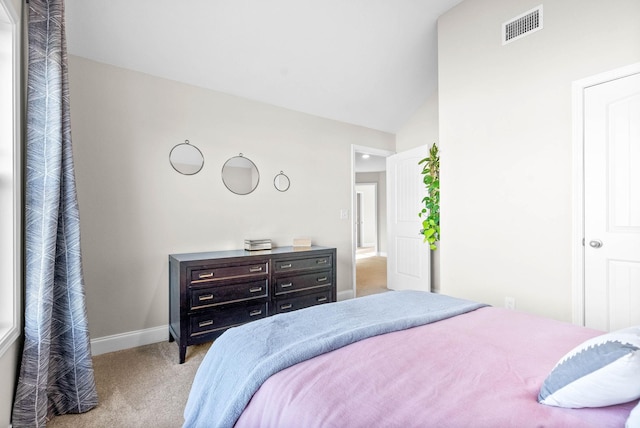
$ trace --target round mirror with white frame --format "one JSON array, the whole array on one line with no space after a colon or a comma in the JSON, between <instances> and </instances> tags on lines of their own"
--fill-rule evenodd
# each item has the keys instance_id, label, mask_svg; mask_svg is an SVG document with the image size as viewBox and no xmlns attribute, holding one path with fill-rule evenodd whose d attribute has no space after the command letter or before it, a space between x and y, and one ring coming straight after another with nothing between
<instances>
[{"instance_id":1,"label":"round mirror with white frame","mask_svg":"<svg viewBox=\"0 0 640 428\"><path fill-rule=\"evenodd\" d=\"M255 164L249 159L245 157L240 152L239 156L235 156L227 160L223 166L222 171L222 180L226 187L232 192L239 195L245 195L254 191L258 185L260 177L259 172Z\"/></svg>"},{"instance_id":2,"label":"round mirror with white frame","mask_svg":"<svg viewBox=\"0 0 640 428\"><path fill-rule=\"evenodd\" d=\"M190 144L189 140L185 140L185 142L175 145L170 152L170 162L173 168L178 172L185 175L193 175L199 172L202 168L204 164L204 158L202 152L195 146Z\"/></svg>"}]
</instances>

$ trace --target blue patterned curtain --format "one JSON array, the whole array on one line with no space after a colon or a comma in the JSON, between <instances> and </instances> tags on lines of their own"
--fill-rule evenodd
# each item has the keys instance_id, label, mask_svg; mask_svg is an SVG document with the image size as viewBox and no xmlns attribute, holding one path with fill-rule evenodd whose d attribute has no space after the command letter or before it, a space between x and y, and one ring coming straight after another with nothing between
<instances>
[{"instance_id":1,"label":"blue patterned curtain","mask_svg":"<svg viewBox=\"0 0 640 428\"><path fill-rule=\"evenodd\" d=\"M64 22L64 0L29 0L28 53L25 212L25 322L24 331L24 348L12 419L13 427L45 427L48 419L53 415L84 412L96 406L97 400L90 349L81 263L78 209L72 156L66 46Z\"/></svg>"}]
</instances>

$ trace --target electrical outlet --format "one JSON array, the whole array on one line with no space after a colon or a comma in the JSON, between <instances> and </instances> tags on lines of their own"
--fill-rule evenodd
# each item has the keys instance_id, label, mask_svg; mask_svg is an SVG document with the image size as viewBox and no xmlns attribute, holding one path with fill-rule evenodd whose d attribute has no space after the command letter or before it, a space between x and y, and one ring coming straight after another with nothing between
<instances>
[{"instance_id":1,"label":"electrical outlet","mask_svg":"<svg viewBox=\"0 0 640 428\"><path fill-rule=\"evenodd\" d=\"M340 212L340 219L344 220L348 220L349 216L349 210L347 209L341 209Z\"/></svg>"},{"instance_id":2,"label":"electrical outlet","mask_svg":"<svg viewBox=\"0 0 640 428\"><path fill-rule=\"evenodd\" d=\"M515 309L515 298L513 297L508 296L506 297L505 298L505 307L508 309Z\"/></svg>"}]
</instances>

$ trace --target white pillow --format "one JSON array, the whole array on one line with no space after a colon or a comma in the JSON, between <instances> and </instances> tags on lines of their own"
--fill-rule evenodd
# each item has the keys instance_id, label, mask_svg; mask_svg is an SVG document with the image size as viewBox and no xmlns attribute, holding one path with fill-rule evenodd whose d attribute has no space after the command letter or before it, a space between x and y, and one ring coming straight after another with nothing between
<instances>
[{"instance_id":1,"label":"white pillow","mask_svg":"<svg viewBox=\"0 0 640 428\"><path fill-rule=\"evenodd\" d=\"M624 403L640 398L640 325L601 335L588 340L567 353L556 365L544 382L537 400L543 404L567 408L600 407Z\"/></svg>"},{"instance_id":2,"label":"white pillow","mask_svg":"<svg viewBox=\"0 0 640 428\"><path fill-rule=\"evenodd\" d=\"M625 427L626 428L640 428L640 403L638 403L631 412L626 422Z\"/></svg>"}]
</instances>

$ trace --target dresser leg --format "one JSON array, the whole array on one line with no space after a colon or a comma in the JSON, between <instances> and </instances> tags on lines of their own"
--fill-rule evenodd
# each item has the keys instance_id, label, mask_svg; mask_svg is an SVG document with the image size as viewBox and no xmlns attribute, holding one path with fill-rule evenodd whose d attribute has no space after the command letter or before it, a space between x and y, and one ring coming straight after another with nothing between
<instances>
[{"instance_id":1,"label":"dresser leg","mask_svg":"<svg viewBox=\"0 0 640 428\"><path fill-rule=\"evenodd\" d=\"M186 354L187 345L179 345L179 363L182 364L185 362Z\"/></svg>"},{"instance_id":2,"label":"dresser leg","mask_svg":"<svg viewBox=\"0 0 640 428\"><path fill-rule=\"evenodd\" d=\"M169 342L174 342L175 340L172 334L169 331Z\"/></svg>"}]
</instances>

